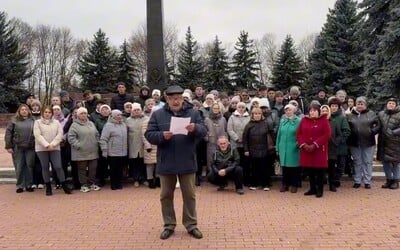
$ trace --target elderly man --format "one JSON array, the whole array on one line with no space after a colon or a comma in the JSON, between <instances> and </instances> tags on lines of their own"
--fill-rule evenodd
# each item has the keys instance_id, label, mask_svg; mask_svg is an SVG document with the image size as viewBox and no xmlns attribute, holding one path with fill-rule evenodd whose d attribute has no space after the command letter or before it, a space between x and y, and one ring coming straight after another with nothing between
<instances>
[{"instance_id":1,"label":"elderly man","mask_svg":"<svg viewBox=\"0 0 400 250\"><path fill-rule=\"evenodd\" d=\"M218 191L224 190L228 183L227 183L229 179L233 179L235 183L236 192L241 195L244 194L243 185L243 169L239 166L240 158L238 151L230 146L228 139L224 136L218 138L218 147L214 155L211 167L211 171L208 175L208 179L210 183L214 184L219 186Z\"/></svg>"},{"instance_id":2,"label":"elderly man","mask_svg":"<svg viewBox=\"0 0 400 250\"><path fill-rule=\"evenodd\" d=\"M145 133L145 138L152 144L157 145L157 173L160 177L161 185L161 192L160 196L164 229L159 237L162 239L168 239L174 232L176 225L176 221L173 197L178 178L183 198L183 224L190 235L197 239L204 237L197 226L195 190L195 174L197 169L196 158L196 145L199 140L206 136L207 132L199 113L191 108L184 100L182 95L184 91L181 87L175 85L167 88L165 92L166 96L166 105L153 113L149 121L147 129ZM185 133L181 131L174 134L171 129L172 120L177 118L190 118L185 127ZM186 121L177 121L183 123Z\"/></svg>"}]
</instances>

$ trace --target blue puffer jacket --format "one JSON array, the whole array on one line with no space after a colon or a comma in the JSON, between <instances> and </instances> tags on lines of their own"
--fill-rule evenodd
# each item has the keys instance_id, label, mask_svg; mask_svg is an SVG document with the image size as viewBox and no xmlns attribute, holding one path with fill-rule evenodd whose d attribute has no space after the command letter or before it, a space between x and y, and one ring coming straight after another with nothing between
<instances>
[{"instance_id":1,"label":"blue puffer jacket","mask_svg":"<svg viewBox=\"0 0 400 250\"><path fill-rule=\"evenodd\" d=\"M203 123L199 112L195 111L187 104L185 102L181 111L175 114L171 111L167 105L153 113L149 121L147 129L145 133L145 138L152 144L157 145L157 166L156 170L157 174L162 175L188 174L197 172L196 149L196 143L201 139L206 136L207 132L206 128ZM190 122L195 124L195 131L186 135L175 135L169 140L165 140L163 136L163 131L169 131L171 118L173 116L185 118L188 117L192 118Z\"/></svg>"}]
</instances>

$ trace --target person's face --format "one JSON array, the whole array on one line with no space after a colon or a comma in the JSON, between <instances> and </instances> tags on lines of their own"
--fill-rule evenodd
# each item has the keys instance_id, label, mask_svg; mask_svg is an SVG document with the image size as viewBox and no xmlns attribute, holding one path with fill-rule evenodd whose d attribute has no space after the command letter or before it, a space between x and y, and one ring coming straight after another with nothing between
<instances>
[{"instance_id":1,"label":"person's face","mask_svg":"<svg viewBox=\"0 0 400 250\"><path fill-rule=\"evenodd\" d=\"M252 103L252 107L255 108L255 107L259 107L259 103L256 101L255 101Z\"/></svg>"},{"instance_id":2,"label":"person's face","mask_svg":"<svg viewBox=\"0 0 400 250\"><path fill-rule=\"evenodd\" d=\"M93 98L93 94L89 94L83 98L85 99L83 100L88 101L92 101L94 97Z\"/></svg>"},{"instance_id":3,"label":"person's face","mask_svg":"<svg viewBox=\"0 0 400 250\"><path fill-rule=\"evenodd\" d=\"M125 86L121 84L122 85L118 85L117 89L119 94L125 94L126 90L126 87Z\"/></svg>"},{"instance_id":4,"label":"person's face","mask_svg":"<svg viewBox=\"0 0 400 250\"><path fill-rule=\"evenodd\" d=\"M348 99L347 104L349 108L355 107L354 106L354 100L352 99Z\"/></svg>"},{"instance_id":5,"label":"person's face","mask_svg":"<svg viewBox=\"0 0 400 250\"><path fill-rule=\"evenodd\" d=\"M53 115L58 117L59 116L61 115L61 109L57 107L55 108L53 108Z\"/></svg>"},{"instance_id":6,"label":"person's face","mask_svg":"<svg viewBox=\"0 0 400 250\"><path fill-rule=\"evenodd\" d=\"M386 106L387 110L394 110L395 109L397 105L396 106L396 102L392 101L389 101Z\"/></svg>"},{"instance_id":7,"label":"person's face","mask_svg":"<svg viewBox=\"0 0 400 250\"><path fill-rule=\"evenodd\" d=\"M318 94L318 96L321 100L322 99L326 97L326 93L322 91L321 90Z\"/></svg>"},{"instance_id":8,"label":"person's face","mask_svg":"<svg viewBox=\"0 0 400 250\"><path fill-rule=\"evenodd\" d=\"M284 110L287 117L292 117L294 114L294 110L291 108L287 108Z\"/></svg>"},{"instance_id":9,"label":"person's face","mask_svg":"<svg viewBox=\"0 0 400 250\"><path fill-rule=\"evenodd\" d=\"M43 113L42 115L44 119L48 120L52 118L53 115L52 110L51 110L47 108L46 108Z\"/></svg>"},{"instance_id":10,"label":"person's face","mask_svg":"<svg viewBox=\"0 0 400 250\"><path fill-rule=\"evenodd\" d=\"M220 109L219 105L213 105L212 107L212 111L215 115L216 114L220 113Z\"/></svg>"},{"instance_id":11,"label":"person's face","mask_svg":"<svg viewBox=\"0 0 400 250\"><path fill-rule=\"evenodd\" d=\"M51 100L51 104L54 106L55 105L61 105L61 102L59 97L53 97Z\"/></svg>"},{"instance_id":12,"label":"person's face","mask_svg":"<svg viewBox=\"0 0 400 250\"><path fill-rule=\"evenodd\" d=\"M221 151L224 151L222 152L226 151L229 145L228 141L226 140L228 139L222 138L218 140L218 145Z\"/></svg>"},{"instance_id":13,"label":"person's face","mask_svg":"<svg viewBox=\"0 0 400 250\"><path fill-rule=\"evenodd\" d=\"M332 113L336 113L338 111L339 107L337 104L332 104L330 105L331 111Z\"/></svg>"},{"instance_id":14,"label":"person's face","mask_svg":"<svg viewBox=\"0 0 400 250\"><path fill-rule=\"evenodd\" d=\"M154 94L153 93L152 98L156 101L160 100L160 96L158 94Z\"/></svg>"},{"instance_id":15,"label":"person's face","mask_svg":"<svg viewBox=\"0 0 400 250\"><path fill-rule=\"evenodd\" d=\"M153 108L155 104L154 102L149 102L148 104L147 102L146 109L149 111L151 111Z\"/></svg>"},{"instance_id":16,"label":"person's face","mask_svg":"<svg viewBox=\"0 0 400 250\"><path fill-rule=\"evenodd\" d=\"M131 115L134 117L140 117L142 113L142 110L139 108L134 108L136 109L132 109Z\"/></svg>"},{"instance_id":17,"label":"person's face","mask_svg":"<svg viewBox=\"0 0 400 250\"><path fill-rule=\"evenodd\" d=\"M37 105L33 105L32 107L31 105L32 111L36 112L40 111L40 107Z\"/></svg>"},{"instance_id":18,"label":"person's face","mask_svg":"<svg viewBox=\"0 0 400 250\"><path fill-rule=\"evenodd\" d=\"M209 106L211 106L214 100L211 98L206 98L206 104Z\"/></svg>"},{"instance_id":19,"label":"person's face","mask_svg":"<svg viewBox=\"0 0 400 250\"><path fill-rule=\"evenodd\" d=\"M72 114L72 117L75 119L77 119L77 109L75 109Z\"/></svg>"},{"instance_id":20,"label":"person's face","mask_svg":"<svg viewBox=\"0 0 400 250\"><path fill-rule=\"evenodd\" d=\"M263 106L262 108L261 106L261 109L264 114L268 112L269 111L268 107Z\"/></svg>"},{"instance_id":21,"label":"person's face","mask_svg":"<svg viewBox=\"0 0 400 250\"><path fill-rule=\"evenodd\" d=\"M27 107L23 106L22 106L19 111L19 115L23 117L28 117L29 113L29 111Z\"/></svg>"},{"instance_id":22,"label":"person's face","mask_svg":"<svg viewBox=\"0 0 400 250\"><path fill-rule=\"evenodd\" d=\"M125 113L130 114L132 111L132 105L127 105L123 107L125 108L124 109Z\"/></svg>"},{"instance_id":23,"label":"person's face","mask_svg":"<svg viewBox=\"0 0 400 250\"><path fill-rule=\"evenodd\" d=\"M262 90L259 92L259 96L262 97L267 97L268 95L268 91L266 90Z\"/></svg>"},{"instance_id":24,"label":"person's face","mask_svg":"<svg viewBox=\"0 0 400 250\"><path fill-rule=\"evenodd\" d=\"M122 121L123 117L122 114L118 114L113 117L116 121L120 122L118 121Z\"/></svg>"},{"instance_id":25,"label":"person's face","mask_svg":"<svg viewBox=\"0 0 400 250\"><path fill-rule=\"evenodd\" d=\"M202 96L203 95L203 91L202 87L196 87L195 92L196 96Z\"/></svg>"},{"instance_id":26,"label":"person's face","mask_svg":"<svg viewBox=\"0 0 400 250\"><path fill-rule=\"evenodd\" d=\"M70 101L69 100L69 95L67 95L62 97L61 96L61 100L64 102Z\"/></svg>"},{"instance_id":27,"label":"person's face","mask_svg":"<svg viewBox=\"0 0 400 250\"><path fill-rule=\"evenodd\" d=\"M282 103L284 98L283 96L276 96L275 99L275 103Z\"/></svg>"},{"instance_id":28,"label":"person's face","mask_svg":"<svg viewBox=\"0 0 400 250\"><path fill-rule=\"evenodd\" d=\"M269 91L268 92L268 97L270 100L274 100L275 96L275 91L271 90Z\"/></svg>"},{"instance_id":29,"label":"person's face","mask_svg":"<svg viewBox=\"0 0 400 250\"><path fill-rule=\"evenodd\" d=\"M319 117L319 113L317 109L312 108L309 110L309 114L310 118L317 118Z\"/></svg>"},{"instance_id":30,"label":"person's face","mask_svg":"<svg viewBox=\"0 0 400 250\"><path fill-rule=\"evenodd\" d=\"M194 104L193 107L194 110L199 110L201 106L198 104Z\"/></svg>"},{"instance_id":31,"label":"person's face","mask_svg":"<svg viewBox=\"0 0 400 250\"><path fill-rule=\"evenodd\" d=\"M101 115L104 117L108 117L109 116L111 112L109 108L105 107L103 107L100 111Z\"/></svg>"},{"instance_id":32,"label":"person's face","mask_svg":"<svg viewBox=\"0 0 400 250\"><path fill-rule=\"evenodd\" d=\"M32 102L33 102L34 98L35 97L31 96L27 98L26 103L28 106L31 106Z\"/></svg>"},{"instance_id":33,"label":"person's face","mask_svg":"<svg viewBox=\"0 0 400 250\"><path fill-rule=\"evenodd\" d=\"M249 96L248 93L244 92L241 94L242 101L248 101L249 100Z\"/></svg>"},{"instance_id":34,"label":"person's face","mask_svg":"<svg viewBox=\"0 0 400 250\"><path fill-rule=\"evenodd\" d=\"M241 114L242 114L246 111L246 107L243 105L238 105L236 108L237 111Z\"/></svg>"},{"instance_id":35,"label":"person's face","mask_svg":"<svg viewBox=\"0 0 400 250\"><path fill-rule=\"evenodd\" d=\"M336 97L343 103L345 101L346 97L347 96L341 93L339 93L339 95L338 93Z\"/></svg>"},{"instance_id":36,"label":"person's face","mask_svg":"<svg viewBox=\"0 0 400 250\"><path fill-rule=\"evenodd\" d=\"M76 105L79 109L79 107L83 107L83 102L79 102L81 101L77 102L76 101Z\"/></svg>"},{"instance_id":37,"label":"person's face","mask_svg":"<svg viewBox=\"0 0 400 250\"><path fill-rule=\"evenodd\" d=\"M256 111L252 111L252 115L254 120L256 121L260 121L262 117L262 112L258 110L254 110Z\"/></svg>"},{"instance_id":38,"label":"person's face","mask_svg":"<svg viewBox=\"0 0 400 250\"><path fill-rule=\"evenodd\" d=\"M146 89L142 89L142 91L141 91L143 96L147 96L149 93L150 92Z\"/></svg>"},{"instance_id":39,"label":"person's face","mask_svg":"<svg viewBox=\"0 0 400 250\"><path fill-rule=\"evenodd\" d=\"M328 109L324 107L324 108L321 109L321 114L325 114L328 115L329 114L329 110Z\"/></svg>"},{"instance_id":40,"label":"person's face","mask_svg":"<svg viewBox=\"0 0 400 250\"><path fill-rule=\"evenodd\" d=\"M230 104L233 109L237 109L237 106L238 102L234 101L235 102L231 102L231 104Z\"/></svg>"},{"instance_id":41,"label":"person's face","mask_svg":"<svg viewBox=\"0 0 400 250\"><path fill-rule=\"evenodd\" d=\"M299 95L298 93L291 93L290 95L292 99L297 99Z\"/></svg>"},{"instance_id":42,"label":"person's face","mask_svg":"<svg viewBox=\"0 0 400 250\"><path fill-rule=\"evenodd\" d=\"M367 108L365 103L363 102L357 102L356 105L356 110L359 112L366 110L366 108Z\"/></svg>"},{"instance_id":43,"label":"person's face","mask_svg":"<svg viewBox=\"0 0 400 250\"><path fill-rule=\"evenodd\" d=\"M222 97L221 102L224 106L228 106L229 104L229 99L227 98L223 98Z\"/></svg>"},{"instance_id":44,"label":"person's face","mask_svg":"<svg viewBox=\"0 0 400 250\"><path fill-rule=\"evenodd\" d=\"M181 94L175 94L167 96L167 101L168 105L171 110L171 111L176 112L180 111L182 108L184 100Z\"/></svg>"},{"instance_id":45,"label":"person's face","mask_svg":"<svg viewBox=\"0 0 400 250\"><path fill-rule=\"evenodd\" d=\"M88 116L87 112L82 112L78 115L78 119L82 121L87 121L88 117Z\"/></svg>"}]
</instances>

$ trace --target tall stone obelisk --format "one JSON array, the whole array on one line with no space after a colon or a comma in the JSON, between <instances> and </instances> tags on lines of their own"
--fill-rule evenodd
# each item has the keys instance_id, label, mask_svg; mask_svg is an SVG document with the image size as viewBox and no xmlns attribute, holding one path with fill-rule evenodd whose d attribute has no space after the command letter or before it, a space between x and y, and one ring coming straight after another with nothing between
<instances>
[{"instance_id":1,"label":"tall stone obelisk","mask_svg":"<svg viewBox=\"0 0 400 250\"><path fill-rule=\"evenodd\" d=\"M152 89L159 89L162 91L166 88L167 84L166 77L166 71L165 58L163 38L163 11L162 0L146 0L147 16L147 82L148 86Z\"/></svg>"}]
</instances>

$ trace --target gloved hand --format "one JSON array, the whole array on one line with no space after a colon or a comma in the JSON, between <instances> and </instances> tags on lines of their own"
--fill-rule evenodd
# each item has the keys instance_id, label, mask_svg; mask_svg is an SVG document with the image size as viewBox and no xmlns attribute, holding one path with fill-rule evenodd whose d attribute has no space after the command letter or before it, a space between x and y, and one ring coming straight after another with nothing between
<instances>
[{"instance_id":1,"label":"gloved hand","mask_svg":"<svg viewBox=\"0 0 400 250\"><path fill-rule=\"evenodd\" d=\"M147 148L146 150L149 154L152 150L151 148Z\"/></svg>"},{"instance_id":2,"label":"gloved hand","mask_svg":"<svg viewBox=\"0 0 400 250\"><path fill-rule=\"evenodd\" d=\"M102 154L103 157L106 158L108 157L108 155L106 151L103 151Z\"/></svg>"}]
</instances>

